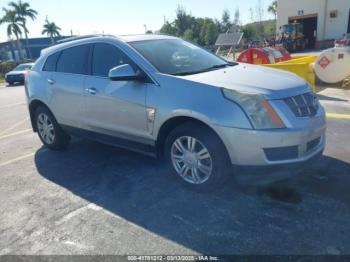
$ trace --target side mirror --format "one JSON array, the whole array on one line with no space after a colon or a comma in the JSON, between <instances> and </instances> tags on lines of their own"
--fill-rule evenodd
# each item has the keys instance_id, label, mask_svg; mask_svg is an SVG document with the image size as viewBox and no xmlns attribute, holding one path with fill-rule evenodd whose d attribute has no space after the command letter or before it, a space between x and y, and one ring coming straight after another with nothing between
<instances>
[{"instance_id":1,"label":"side mirror","mask_svg":"<svg viewBox=\"0 0 350 262\"><path fill-rule=\"evenodd\" d=\"M110 70L108 75L111 80L114 81L128 81L143 80L144 78L144 76L142 72L138 70L136 73L133 68L128 64L124 64L113 68Z\"/></svg>"}]
</instances>

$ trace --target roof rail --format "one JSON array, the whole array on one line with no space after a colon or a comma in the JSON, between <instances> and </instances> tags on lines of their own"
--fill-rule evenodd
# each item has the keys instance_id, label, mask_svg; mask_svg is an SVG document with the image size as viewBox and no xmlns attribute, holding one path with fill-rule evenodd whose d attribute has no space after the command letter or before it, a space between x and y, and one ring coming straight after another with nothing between
<instances>
[{"instance_id":1,"label":"roof rail","mask_svg":"<svg viewBox=\"0 0 350 262\"><path fill-rule=\"evenodd\" d=\"M84 39L89 38L96 37L100 37L107 36L112 37L110 36L116 37L112 35L98 34L91 34L91 35L75 36L70 37L56 41L58 42L55 43L59 44L72 41Z\"/></svg>"}]
</instances>

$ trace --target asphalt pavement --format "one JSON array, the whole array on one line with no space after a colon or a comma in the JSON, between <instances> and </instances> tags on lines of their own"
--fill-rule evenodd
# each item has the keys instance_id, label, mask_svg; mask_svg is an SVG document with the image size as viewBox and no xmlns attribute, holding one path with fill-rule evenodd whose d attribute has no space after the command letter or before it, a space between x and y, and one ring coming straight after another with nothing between
<instances>
[{"instance_id":1,"label":"asphalt pavement","mask_svg":"<svg viewBox=\"0 0 350 262\"><path fill-rule=\"evenodd\" d=\"M297 177L268 186L238 186L233 178L219 191L209 194L196 193L183 188L165 171L157 160L120 149L76 138L66 152L53 152L43 148L37 136L31 130L23 86L0 87L0 255L9 254L138 254L142 255L149 254L274 254L302 255L311 254L350 254L350 91L326 87L319 95L321 103L326 107L328 115L327 146L323 157Z\"/></svg>"}]
</instances>

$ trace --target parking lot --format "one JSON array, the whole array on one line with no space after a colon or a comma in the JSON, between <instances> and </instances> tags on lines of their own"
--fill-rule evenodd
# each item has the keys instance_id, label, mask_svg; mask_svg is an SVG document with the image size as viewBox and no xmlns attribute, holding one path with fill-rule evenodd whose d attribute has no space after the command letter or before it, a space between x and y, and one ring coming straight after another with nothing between
<instances>
[{"instance_id":1,"label":"parking lot","mask_svg":"<svg viewBox=\"0 0 350 262\"><path fill-rule=\"evenodd\" d=\"M0 87L0 218L0 254L202 254L350 254L350 90L326 88L319 94L320 101L326 108L328 115L327 146L324 156L297 177L268 186L249 186L237 185L233 178L222 190L209 194L194 193L183 188L168 174L164 171L157 160L138 154L85 140L75 139L67 151L54 153L43 148L36 134L32 133L27 111L23 86Z\"/></svg>"}]
</instances>

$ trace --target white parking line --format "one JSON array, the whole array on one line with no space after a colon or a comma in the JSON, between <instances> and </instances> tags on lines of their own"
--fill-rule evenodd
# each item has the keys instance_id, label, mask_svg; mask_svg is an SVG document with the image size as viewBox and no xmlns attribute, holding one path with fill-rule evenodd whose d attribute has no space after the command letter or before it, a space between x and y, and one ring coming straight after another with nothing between
<instances>
[{"instance_id":1,"label":"white parking line","mask_svg":"<svg viewBox=\"0 0 350 262\"><path fill-rule=\"evenodd\" d=\"M8 160L4 162L0 163L0 167L2 167L19 161L25 159L29 158L35 155L35 154L39 154L44 152L48 150L49 149L43 148L45 149L41 149L24 155Z\"/></svg>"},{"instance_id":2,"label":"white parking line","mask_svg":"<svg viewBox=\"0 0 350 262\"><path fill-rule=\"evenodd\" d=\"M32 129L27 129L23 130L9 134L1 136L0 135L0 140L3 139L14 136L26 133L30 131L32 131Z\"/></svg>"},{"instance_id":3,"label":"white parking line","mask_svg":"<svg viewBox=\"0 0 350 262\"><path fill-rule=\"evenodd\" d=\"M0 167L2 167L16 162L30 157L34 156L36 152L31 152L31 153L24 155L18 157L4 162L0 163Z\"/></svg>"},{"instance_id":4,"label":"white parking line","mask_svg":"<svg viewBox=\"0 0 350 262\"><path fill-rule=\"evenodd\" d=\"M15 106L23 105L27 103L24 102L19 102L21 103L15 103L7 105L0 107L0 110L3 109Z\"/></svg>"},{"instance_id":5,"label":"white parking line","mask_svg":"<svg viewBox=\"0 0 350 262\"><path fill-rule=\"evenodd\" d=\"M54 223L57 225L60 225L67 222L74 217L78 216L79 215L89 209L97 211L102 210L102 207L100 207L92 203L89 204L74 210L70 212Z\"/></svg>"},{"instance_id":6,"label":"white parking line","mask_svg":"<svg viewBox=\"0 0 350 262\"><path fill-rule=\"evenodd\" d=\"M10 131L17 127L25 122L30 118L28 117L26 117L26 118L18 122L12 126L6 129L1 132L0 131L0 136L3 135L9 131Z\"/></svg>"}]
</instances>

